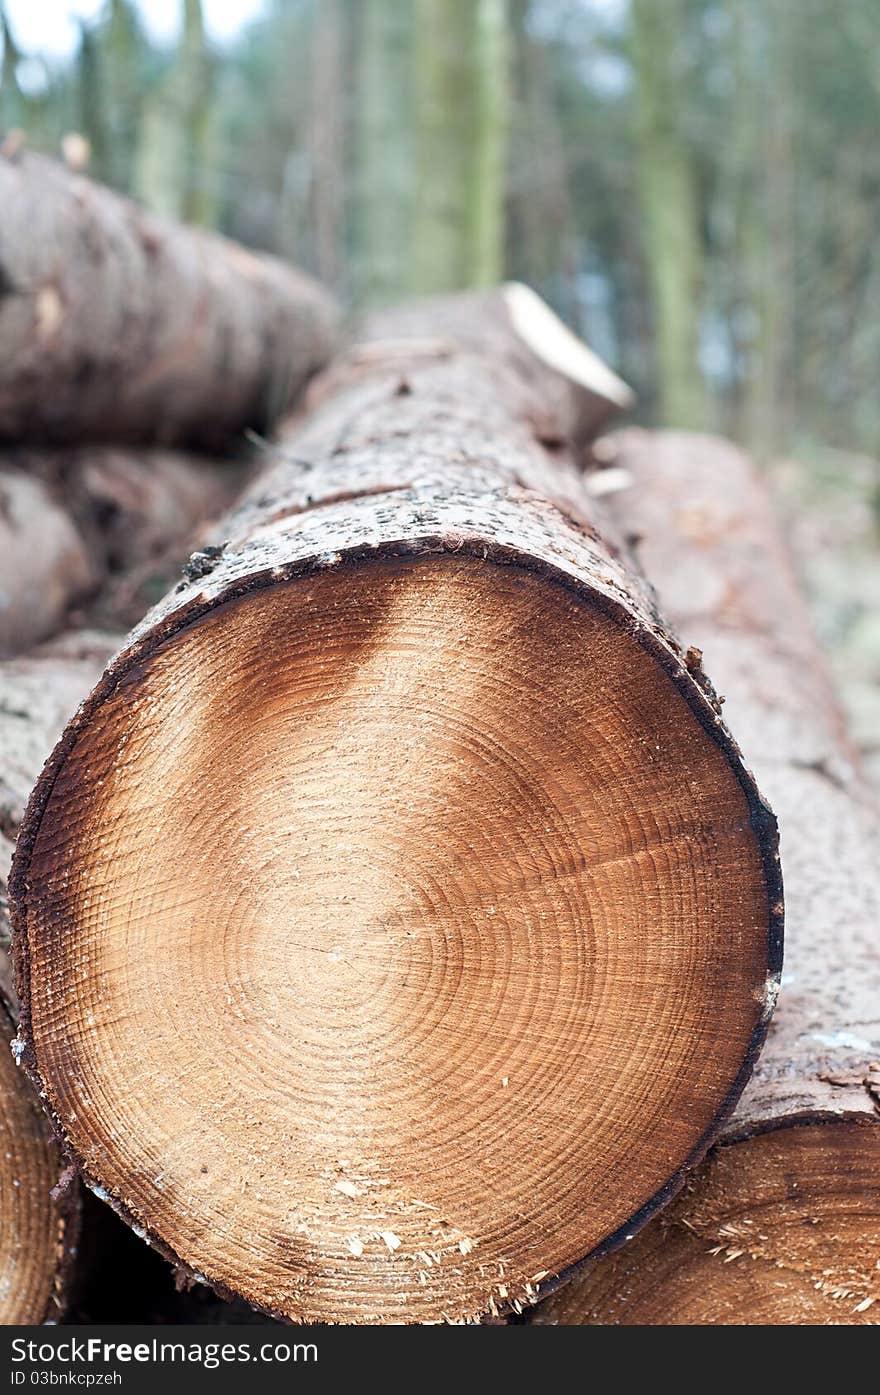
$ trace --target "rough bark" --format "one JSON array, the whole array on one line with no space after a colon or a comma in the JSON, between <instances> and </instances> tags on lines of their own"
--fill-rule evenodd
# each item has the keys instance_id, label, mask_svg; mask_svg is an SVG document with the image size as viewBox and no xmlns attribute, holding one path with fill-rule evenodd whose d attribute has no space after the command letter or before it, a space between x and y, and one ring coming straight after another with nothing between
<instances>
[{"instance_id":1,"label":"rough bark","mask_svg":"<svg viewBox=\"0 0 880 1395\"><path fill-rule=\"evenodd\" d=\"M618 521L640 537L640 556L659 589L661 603L685 639L703 650L745 753L777 812L786 896L786 959L780 999L762 1055L718 1146L675 1204L618 1255L593 1265L537 1315L539 1321L568 1323L871 1322L879 1284L875 1261L880 1238L880 959L877 954L880 848L876 802L852 749L766 491L748 459L730 444L704 437L632 431L608 439L614 446L603 453L630 477L630 487L614 497Z\"/></svg>"},{"instance_id":2,"label":"rough bark","mask_svg":"<svg viewBox=\"0 0 880 1395\"><path fill-rule=\"evenodd\" d=\"M216 518L229 503L244 474L242 466L214 462L154 448L140 452L95 446L76 450L10 450L0 453L0 657L21 652L60 629L73 608L98 608L101 623L129 627L168 585L179 565L181 554L194 544L197 527L207 519Z\"/></svg>"},{"instance_id":3,"label":"rough bark","mask_svg":"<svg viewBox=\"0 0 880 1395\"><path fill-rule=\"evenodd\" d=\"M133 633L63 737L31 798L12 877L24 1058L92 1186L176 1262L213 1286L287 1319L373 1322L465 1320L523 1306L584 1253L619 1241L663 1202L706 1148L741 1091L776 995L782 920L774 821L742 765L703 670L663 627L647 585L604 533L571 444L621 388L520 288L386 315L313 386L306 410L220 533L223 542L192 557L183 581ZM118 1147L121 1099L139 1112ZM149 1090L139 1080L149 1022Z\"/></svg>"},{"instance_id":4,"label":"rough bark","mask_svg":"<svg viewBox=\"0 0 880 1395\"><path fill-rule=\"evenodd\" d=\"M27 155L0 155L0 203L4 211L0 235L0 441L72 442L89 439L226 446L248 427L262 430L288 405L334 347L334 311L323 290L294 269L200 230L179 228L148 215L135 204L44 158Z\"/></svg>"}]
</instances>

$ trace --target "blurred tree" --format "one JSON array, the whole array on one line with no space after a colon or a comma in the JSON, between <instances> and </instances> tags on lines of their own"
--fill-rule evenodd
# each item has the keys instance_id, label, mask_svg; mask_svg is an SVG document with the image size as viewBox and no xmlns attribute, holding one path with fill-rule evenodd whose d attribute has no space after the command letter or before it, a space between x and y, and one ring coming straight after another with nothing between
<instances>
[{"instance_id":1,"label":"blurred tree","mask_svg":"<svg viewBox=\"0 0 880 1395\"><path fill-rule=\"evenodd\" d=\"M312 176L307 137L314 88L310 78L316 6L313 0L270 0L263 15L245 31L236 47L228 54L219 93L223 171L221 227L250 245L281 252L313 270L314 243L310 222L312 215ZM328 93L328 98L345 106L345 94Z\"/></svg>"},{"instance_id":2,"label":"blurred tree","mask_svg":"<svg viewBox=\"0 0 880 1395\"><path fill-rule=\"evenodd\" d=\"M316 273L324 282L338 290L342 288L344 244L342 95L346 89L340 0L322 0L312 18L312 40L310 106L307 137L310 160L310 199L314 246L313 266Z\"/></svg>"},{"instance_id":3,"label":"blurred tree","mask_svg":"<svg viewBox=\"0 0 880 1395\"><path fill-rule=\"evenodd\" d=\"M880 344L880 4L872 0L590 0L265 0L261 14L215 53L208 47L199 0L181 0L181 40L171 51L153 42L142 21L148 0L107 0L100 18L86 25L75 64L23 51L15 33L16 0L0 0L0 124L25 126L29 145L56 152L64 132L82 128L92 146L92 172L169 213L219 225L244 241L294 257L359 304L381 303L415 292L482 284L511 273L531 282L635 385L644 419L722 426L767 455L784 450L878 453Z\"/></svg>"},{"instance_id":4,"label":"blurred tree","mask_svg":"<svg viewBox=\"0 0 880 1395\"><path fill-rule=\"evenodd\" d=\"M491 286L501 280L504 272L505 164L509 99L509 43L507 0L476 0L474 18L475 30L473 55L474 71L473 164L469 177L471 206L469 220L470 244L467 250L466 285Z\"/></svg>"},{"instance_id":5,"label":"blurred tree","mask_svg":"<svg viewBox=\"0 0 880 1395\"><path fill-rule=\"evenodd\" d=\"M698 360L702 263L697 206L692 167L681 125L681 95L684 85L682 39L685 33L686 8L683 0L632 0L631 42L635 81L634 113L636 144L636 172L644 221L645 251L651 288L660 402L665 422L670 426L691 427L701 425L704 417L704 395Z\"/></svg>"},{"instance_id":6,"label":"blurred tree","mask_svg":"<svg viewBox=\"0 0 880 1395\"><path fill-rule=\"evenodd\" d=\"M148 75L145 59L148 51L136 10L130 0L111 0L108 20L100 36L95 75L98 90L94 100L99 113L104 141L103 164L95 173L117 188L129 193L133 187L134 169L141 125L145 85Z\"/></svg>"},{"instance_id":7,"label":"blurred tree","mask_svg":"<svg viewBox=\"0 0 880 1395\"><path fill-rule=\"evenodd\" d=\"M503 178L507 120L507 0L416 0L415 71L418 98L415 109L416 163L411 263L413 292L433 292L491 284L503 275Z\"/></svg>"},{"instance_id":8,"label":"blurred tree","mask_svg":"<svg viewBox=\"0 0 880 1395\"><path fill-rule=\"evenodd\" d=\"M93 177L111 183L111 159L112 137L108 129L104 101L105 95L100 33L81 20L77 73L78 112L80 130L88 141L90 150L89 171Z\"/></svg>"}]
</instances>

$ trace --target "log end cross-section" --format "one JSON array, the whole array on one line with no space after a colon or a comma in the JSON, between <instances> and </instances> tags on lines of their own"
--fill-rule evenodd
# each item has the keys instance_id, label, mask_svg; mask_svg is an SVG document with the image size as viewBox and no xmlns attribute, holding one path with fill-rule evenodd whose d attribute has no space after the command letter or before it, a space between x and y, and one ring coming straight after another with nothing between
<instances>
[{"instance_id":1,"label":"log end cross-section","mask_svg":"<svg viewBox=\"0 0 880 1395\"><path fill-rule=\"evenodd\" d=\"M781 907L774 825L710 699L652 613L646 590L594 526L593 503L558 439L548 446L533 429L542 360L499 350L489 360L444 326L442 348L430 348L431 322L402 327L334 369L313 395L313 413L228 526L229 546L203 560L133 636L57 747L30 805L13 874L26 1058L88 1179L160 1247L211 1285L292 1320L458 1322L522 1306L588 1253L621 1237L660 1204L733 1106L763 1034L779 971ZM403 376L403 341L419 331Z\"/></svg>"}]
</instances>

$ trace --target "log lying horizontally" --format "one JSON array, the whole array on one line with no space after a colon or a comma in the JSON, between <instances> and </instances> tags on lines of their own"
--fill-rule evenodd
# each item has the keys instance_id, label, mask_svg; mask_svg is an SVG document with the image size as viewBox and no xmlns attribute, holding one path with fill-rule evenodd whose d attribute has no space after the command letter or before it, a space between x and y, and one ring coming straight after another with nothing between
<instances>
[{"instance_id":1,"label":"log lying horizontally","mask_svg":"<svg viewBox=\"0 0 880 1395\"><path fill-rule=\"evenodd\" d=\"M0 657L24 651L61 628L70 609L103 591L102 606L110 620L127 626L142 615L150 601L138 605L138 597L157 571L168 579L170 556L179 567L180 549L189 550L197 524L218 516L230 503L243 475L241 467L154 448L138 450L95 446L74 450L19 449L0 452ZM150 596L154 601L164 587Z\"/></svg>"},{"instance_id":2,"label":"log lying horizontally","mask_svg":"<svg viewBox=\"0 0 880 1395\"><path fill-rule=\"evenodd\" d=\"M65 723L94 684L115 645L104 636L82 635L41 653L0 665L0 1324L58 1321L66 1304L79 1222L79 1189L65 1178L57 1143L26 1075L16 1068L11 1049L16 1004L9 979L7 957L9 943L5 888L10 853L29 793ZM60 1195L51 1196L61 1179Z\"/></svg>"},{"instance_id":3,"label":"log lying horizontally","mask_svg":"<svg viewBox=\"0 0 880 1395\"><path fill-rule=\"evenodd\" d=\"M128 200L43 157L0 154L0 440L71 443L82 440L151 441L221 447L249 426L261 430L289 403L333 349L335 315L329 299L316 283L279 261L255 255L217 236L163 222Z\"/></svg>"},{"instance_id":4,"label":"log lying horizontally","mask_svg":"<svg viewBox=\"0 0 880 1395\"><path fill-rule=\"evenodd\" d=\"M15 1028L5 1004L0 1001L0 1324L33 1324L58 1320L66 1306L68 1282L78 1226L78 1198L75 1186L65 1189L59 1201L52 1198L51 1191L58 1185L61 1169L57 1143L29 1080L16 1068L11 1049Z\"/></svg>"},{"instance_id":5,"label":"log lying horizontally","mask_svg":"<svg viewBox=\"0 0 880 1395\"><path fill-rule=\"evenodd\" d=\"M644 559L668 613L685 636L703 647L728 702L726 711L779 816L787 908L786 964L780 1001L763 1055L722 1140L676 1201L617 1254L594 1262L535 1314L538 1322L652 1324L854 1323L875 1321L880 1290L880 984L880 844L876 806L849 743L763 488L748 461L730 445L707 438L627 432L617 438L616 463L633 475L632 487L619 497L618 511L642 538Z\"/></svg>"},{"instance_id":6,"label":"log lying horizontally","mask_svg":"<svg viewBox=\"0 0 880 1395\"><path fill-rule=\"evenodd\" d=\"M597 510L565 442L626 391L521 287L387 317L313 386L308 413L224 528L225 545L192 558L184 583L141 624L63 737L33 795L18 844L12 879L24 1057L89 1180L176 1261L220 1289L286 1318L366 1322L467 1320L527 1303L547 1280L651 1214L707 1145L744 1084L776 993L782 924L775 823L741 764L700 668L664 631L644 583L596 528Z\"/></svg>"}]
</instances>

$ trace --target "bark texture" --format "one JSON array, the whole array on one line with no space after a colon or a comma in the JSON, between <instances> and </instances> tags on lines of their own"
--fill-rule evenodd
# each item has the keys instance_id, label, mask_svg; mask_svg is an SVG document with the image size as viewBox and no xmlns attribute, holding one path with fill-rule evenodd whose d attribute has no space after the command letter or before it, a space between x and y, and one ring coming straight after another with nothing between
<instances>
[{"instance_id":1,"label":"bark texture","mask_svg":"<svg viewBox=\"0 0 880 1395\"><path fill-rule=\"evenodd\" d=\"M728 1129L732 1133L795 1116L856 1111L873 1118L877 1108L876 1062L880 1056L880 958L876 949L880 915L880 857L876 795L860 768L765 487L749 459L729 443L698 435L630 431L616 436L616 463L632 476L632 487L612 497L617 524L638 535L641 561L658 590L662 608L683 638L704 652L741 746L778 816L788 925L783 989L763 1053Z\"/></svg>"},{"instance_id":2,"label":"bark texture","mask_svg":"<svg viewBox=\"0 0 880 1395\"><path fill-rule=\"evenodd\" d=\"M223 448L249 427L262 430L291 403L310 375L326 361L333 347L335 315L327 296L315 283L284 263L253 254L217 236L163 222L117 194L36 155L0 155L0 205L4 209L0 238L0 440L72 443L80 440L151 441Z\"/></svg>"},{"instance_id":3,"label":"bark texture","mask_svg":"<svg viewBox=\"0 0 880 1395\"><path fill-rule=\"evenodd\" d=\"M618 522L639 538L639 554L658 588L662 604L697 657L704 651L746 755L777 810L786 894L786 957L779 1002L754 1073L715 1148L667 1210L620 1252L591 1264L534 1315L543 1324L854 1324L874 1322L880 1289L876 1265L880 1228L880 962L878 951L880 841L876 801L850 744L766 490L750 461L733 446L706 436L628 431L600 443L625 488L612 497Z\"/></svg>"},{"instance_id":4,"label":"bark texture","mask_svg":"<svg viewBox=\"0 0 880 1395\"><path fill-rule=\"evenodd\" d=\"M154 448L140 451L95 446L68 450L9 450L0 454L0 657L21 652L60 629L73 608L92 610L98 605L101 623L128 627L172 580L182 552L194 544L198 525L217 516L227 507L242 479L244 468Z\"/></svg>"},{"instance_id":5,"label":"bark texture","mask_svg":"<svg viewBox=\"0 0 880 1395\"><path fill-rule=\"evenodd\" d=\"M73 1177L65 1177L56 1139L27 1077L17 1069L13 1056L15 1026L4 1004L0 1003L0 1205L0 1324L56 1323L64 1314L79 1227L79 1192Z\"/></svg>"},{"instance_id":6,"label":"bark texture","mask_svg":"<svg viewBox=\"0 0 880 1395\"><path fill-rule=\"evenodd\" d=\"M31 790L46 760L72 714L89 693L118 645L119 637L93 630L67 634L27 655L7 661L0 668L0 831L8 841L15 841Z\"/></svg>"},{"instance_id":7,"label":"bark texture","mask_svg":"<svg viewBox=\"0 0 880 1395\"><path fill-rule=\"evenodd\" d=\"M75 1257L80 1228L80 1192L72 1169L65 1165L50 1126L24 1073L16 1069L13 1051L17 1003L9 962L9 928L6 886L13 845L31 788L68 719L93 685L116 644L112 637L85 633L0 667L0 1000L0 1172L4 1173L0 1202L0 1320L6 1323L56 1322L63 1316L76 1275Z\"/></svg>"},{"instance_id":8,"label":"bark texture","mask_svg":"<svg viewBox=\"0 0 880 1395\"><path fill-rule=\"evenodd\" d=\"M468 1320L532 1302L552 1275L638 1226L680 1183L740 1094L777 993L782 917L774 819L742 765L709 681L661 621L650 589L614 537L576 462L590 429L626 391L532 299L512 290L387 314L312 387L305 408L212 544L191 557L180 585L137 626L57 746L29 804L11 878L24 1056L89 1181L181 1267L284 1318L359 1322ZM93 1072L107 1083L102 1027L113 992L137 1007L113 1009L114 1061L142 1070L141 1013L155 1022L151 1091L119 1090L147 1113L131 1136L144 1158L134 1166L114 1155L115 1119L78 1097ZM183 994L223 943L222 993L197 982L191 1009L153 1016L170 995L149 976L173 971ZM599 1128L603 1159L587 1241L582 1226L585 1174L600 1173L584 1133ZM601 771L602 815L570 832L598 788L582 758L588 744ZM579 963L591 935L590 957L610 956L589 1013L577 1006L595 990ZM246 1078L245 1116L216 1132L220 1104ZM166 1089L191 1144L176 1151L164 1136ZM176 1060L189 1018L211 1011L187 1052L185 1093ZM207 1032L236 1032L229 1059L217 1048L193 1069ZM592 1012L604 1021L613 1047L590 1057ZM550 671L559 676L521 732L521 714ZM608 925L586 927L593 875ZM68 1044L46 1036L47 986ZM614 1110L594 1081L613 1057ZM174 967L205 933L205 956L194 969ZM250 929L229 924L228 878ZM290 1069L302 1080L302 1107L290 1118ZM430 1009L411 994L440 972ZM619 844L602 837L623 802ZM564 814L547 793L567 780ZM634 813L630 785L652 791Z\"/></svg>"}]
</instances>

